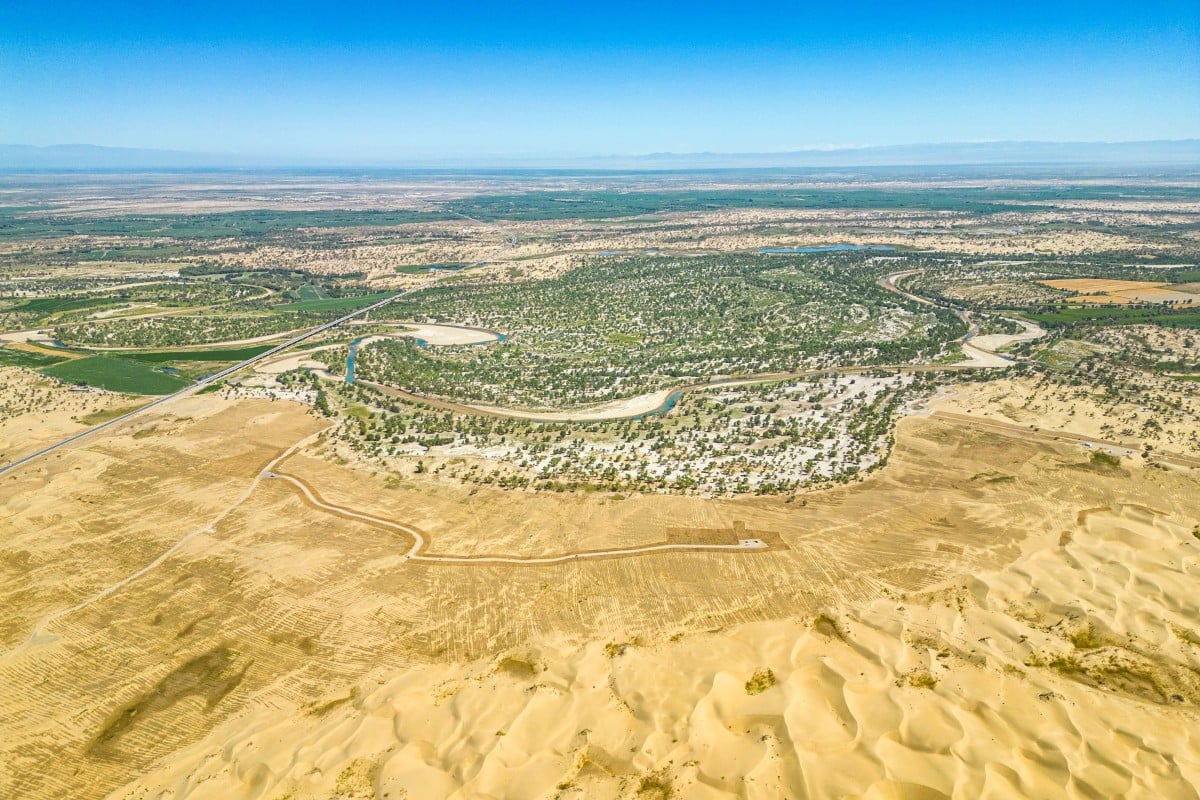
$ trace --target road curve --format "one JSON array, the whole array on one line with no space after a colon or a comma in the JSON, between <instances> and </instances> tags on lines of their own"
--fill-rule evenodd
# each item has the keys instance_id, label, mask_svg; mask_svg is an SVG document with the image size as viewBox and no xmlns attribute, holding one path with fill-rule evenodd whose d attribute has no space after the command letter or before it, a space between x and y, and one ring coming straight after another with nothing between
<instances>
[{"instance_id":1,"label":"road curve","mask_svg":"<svg viewBox=\"0 0 1200 800\"><path fill-rule=\"evenodd\" d=\"M179 398L193 393L293 346L341 325L354 318L384 306L402 297L424 289L436 283L438 279L434 279L410 289L400 291L380 301L354 311L330 322L312 328L260 354L204 378L172 394L161 397L109 421L96 425L49 446L0 467L0 477L57 450L75 443L100 431L113 428L146 411L163 405Z\"/></svg>"},{"instance_id":2,"label":"road curve","mask_svg":"<svg viewBox=\"0 0 1200 800\"><path fill-rule=\"evenodd\" d=\"M306 482L289 474L267 470L260 477L284 480L297 488L310 506L344 517L359 520L398 531L412 538L413 544L404 555L407 560L444 564L487 564L546 565L590 559L620 557L668 551L754 551L767 549L768 545L758 539L745 539L736 544L723 545L709 544L670 543L618 549L583 551L548 557L474 556L448 556L430 555L420 552L429 544L420 530L408 525L326 502ZM271 463L278 464L293 452L294 448L290 452Z\"/></svg>"}]
</instances>

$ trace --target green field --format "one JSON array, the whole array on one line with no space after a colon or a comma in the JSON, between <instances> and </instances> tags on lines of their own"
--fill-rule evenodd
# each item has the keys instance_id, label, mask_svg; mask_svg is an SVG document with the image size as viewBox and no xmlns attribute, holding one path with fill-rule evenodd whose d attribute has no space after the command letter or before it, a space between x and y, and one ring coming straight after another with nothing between
<instances>
[{"instance_id":1,"label":"green field","mask_svg":"<svg viewBox=\"0 0 1200 800\"><path fill-rule=\"evenodd\" d=\"M84 358L67 361L41 369L42 373L68 383L82 383L116 392L135 394L160 395L169 394L189 385L189 381L160 371L137 361L109 356L92 356Z\"/></svg>"},{"instance_id":2,"label":"green field","mask_svg":"<svg viewBox=\"0 0 1200 800\"><path fill-rule=\"evenodd\" d=\"M67 360L61 357L6 347L0 347L0 366L44 367Z\"/></svg>"},{"instance_id":3,"label":"green field","mask_svg":"<svg viewBox=\"0 0 1200 800\"><path fill-rule=\"evenodd\" d=\"M322 288L313 284L305 284L299 288L300 301L324 300L330 299L330 295Z\"/></svg>"},{"instance_id":4,"label":"green field","mask_svg":"<svg viewBox=\"0 0 1200 800\"><path fill-rule=\"evenodd\" d=\"M124 353L123 357L141 362L159 364L181 362L240 362L261 354L276 346L273 343L239 348L217 348L174 351L148 351Z\"/></svg>"},{"instance_id":5,"label":"green field","mask_svg":"<svg viewBox=\"0 0 1200 800\"><path fill-rule=\"evenodd\" d=\"M49 297L32 299L12 307L6 310L17 313L25 313L48 314L94 307L113 305L124 301L108 296L78 296L74 297Z\"/></svg>"},{"instance_id":6,"label":"green field","mask_svg":"<svg viewBox=\"0 0 1200 800\"><path fill-rule=\"evenodd\" d=\"M282 304L272 307L277 311L308 311L312 312L333 311L349 311L366 306L390 296L393 292L382 292L373 294L351 297L331 298L322 300L307 300L298 302Z\"/></svg>"},{"instance_id":7,"label":"green field","mask_svg":"<svg viewBox=\"0 0 1200 800\"><path fill-rule=\"evenodd\" d=\"M28 239L79 235L159 238L218 239L232 237L258 237L293 232L299 228L336 228L397 225L450 218L446 213L410 211L240 211L205 214L142 214L115 216L101 219L75 216L51 209L0 209L0 240Z\"/></svg>"},{"instance_id":8,"label":"green field","mask_svg":"<svg viewBox=\"0 0 1200 800\"><path fill-rule=\"evenodd\" d=\"M1192 309L1172 311L1153 308L1093 307L1070 307L1048 312L1025 314L1030 318L1050 327L1059 327L1082 323L1094 323L1116 325L1153 324L1176 328L1200 328L1200 309Z\"/></svg>"}]
</instances>

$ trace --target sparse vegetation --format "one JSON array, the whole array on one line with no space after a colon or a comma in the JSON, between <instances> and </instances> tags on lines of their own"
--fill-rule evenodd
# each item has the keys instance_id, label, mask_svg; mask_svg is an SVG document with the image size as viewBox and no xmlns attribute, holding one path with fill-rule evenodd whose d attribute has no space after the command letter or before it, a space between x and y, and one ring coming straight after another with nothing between
<instances>
[{"instance_id":1,"label":"sparse vegetation","mask_svg":"<svg viewBox=\"0 0 1200 800\"><path fill-rule=\"evenodd\" d=\"M748 695L757 695L762 693L773 687L776 683L776 677L774 672L768 668L763 668L756 671L745 683L745 690Z\"/></svg>"}]
</instances>

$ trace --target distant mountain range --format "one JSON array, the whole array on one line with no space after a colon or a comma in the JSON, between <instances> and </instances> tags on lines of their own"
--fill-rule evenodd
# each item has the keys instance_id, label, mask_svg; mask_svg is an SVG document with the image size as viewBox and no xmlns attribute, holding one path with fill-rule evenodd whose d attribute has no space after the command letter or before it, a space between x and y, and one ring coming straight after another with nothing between
<instances>
[{"instance_id":1,"label":"distant mountain range","mask_svg":"<svg viewBox=\"0 0 1200 800\"><path fill-rule=\"evenodd\" d=\"M0 145L0 170L120 170L298 168L447 168L682 169L846 167L901 166L1101 164L1200 166L1200 139L1125 142L1035 142L1027 141L956 143L810 149L773 153L658 153L642 155L542 159L531 157L512 157L374 160L355 157L312 159L267 158L243 155L83 145L59 145L44 147L24 145Z\"/></svg>"}]
</instances>

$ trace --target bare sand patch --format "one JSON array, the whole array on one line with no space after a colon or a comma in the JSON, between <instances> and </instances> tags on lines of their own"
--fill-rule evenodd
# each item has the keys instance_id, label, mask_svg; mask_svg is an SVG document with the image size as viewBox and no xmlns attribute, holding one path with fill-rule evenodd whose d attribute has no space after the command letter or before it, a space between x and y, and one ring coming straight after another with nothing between
<instances>
[{"instance_id":1,"label":"bare sand patch","mask_svg":"<svg viewBox=\"0 0 1200 800\"><path fill-rule=\"evenodd\" d=\"M1184 291L1179 291L1169 284L1150 282L1100 279L1057 279L1040 282L1054 288L1077 292L1080 296L1073 299L1079 302L1088 303L1118 304L1143 303L1181 305L1194 305L1200 302L1200 295Z\"/></svg>"},{"instance_id":2,"label":"bare sand patch","mask_svg":"<svg viewBox=\"0 0 1200 800\"><path fill-rule=\"evenodd\" d=\"M485 414L496 416L537 421L586 421L628 418L652 412L662 407L676 390L665 389L658 391L612 401L584 408L567 411L542 411L522 410L490 405L472 404L467 407Z\"/></svg>"},{"instance_id":3,"label":"bare sand patch","mask_svg":"<svg viewBox=\"0 0 1200 800\"><path fill-rule=\"evenodd\" d=\"M1115 279L1083 278L1081 279L1056 279L1040 281L1045 285L1055 288L1085 294L1097 294L1120 293L1158 287L1164 284L1154 282L1119 280Z\"/></svg>"},{"instance_id":4,"label":"bare sand patch","mask_svg":"<svg viewBox=\"0 0 1200 800\"><path fill-rule=\"evenodd\" d=\"M83 430L103 418L105 413L121 409L126 410L146 401L128 396L100 391L73 391L61 383L28 369L16 367L0 367L0 464L7 464Z\"/></svg>"},{"instance_id":5,"label":"bare sand patch","mask_svg":"<svg viewBox=\"0 0 1200 800\"><path fill-rule=\"evenodd\" d=\"M471 345L488 343L497 341L501 338L499 333L482 329L455 325L423 323L403 323L403 329L397 331L395 335L419 339L430 345L440 346ZM361 324L375 324L368 321Z\"/></svg>"},{"instance_id":6,"label":"bare sand patch","mask_svg":"<svg viewBox=\"0 0 1200 800\"><path fill-rule=\"evenodd\" d=\"M674 528L774 531L788 547L749 554L672 553L541 566L458 566L404 562L408 541L377 527L310 508L283 481L250 482L280 452L325 424L291 402L221 400L210 395L183 400L0 482L0 600L8 610L0 635L0 758L13 768L0 776L0 794L33 798L173 793L198 797L325 797L350 791L429 797L581 791L588 797L626 796L643 786L723 797L760 785L764 794L866 795L957 787L972 797L995 774L1009 775L1011 794L1044 795L1070 775L1104 797L1143 784L1159 794L1196 780L1191 689L1174 665L1190 650L1171 643L1151 680L1112 692L1092 684L1120 675L1084 652L1082 678L1051 666L1074 632L1057 622L1084 613L1103 642L1111 631L1132 660L1143 644L1122 637L1124 630L1168 647L1169 625L1186 622L1180 592L1196 567L1183 535L1199 513L1195 478L1135 466L1112 475L1081 470L1079 448L1027 441L939 420L905 418L889 466L862 483L797 498L628 497L471 489L427 475L371 474L316 456L322 444L285 464L333 502L419 526L441 553L532 553L652 544ZM125 579L197 529L184 546L133 582L39 628L38 621ZM1009 744L1037 740L1055 757L1031 762ZM1115 573L1109 550L1123 540L1136 549ZM745 685L768 668L775 684L751 695ZM1155 513L1122 510L1130 495ZM1158 589L1124 597L1125 582Z\"/></svg>"}]
</instances>

